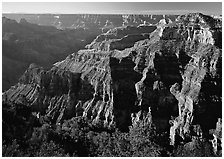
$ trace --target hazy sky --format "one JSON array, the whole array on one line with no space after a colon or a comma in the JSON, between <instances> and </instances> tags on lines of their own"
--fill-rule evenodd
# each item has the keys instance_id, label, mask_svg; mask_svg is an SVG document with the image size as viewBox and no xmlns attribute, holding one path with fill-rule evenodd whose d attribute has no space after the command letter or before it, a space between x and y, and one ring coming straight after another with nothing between
<instances>
[{"instance_id":1,"label":"hazy sky","mask_svg":"<svg viewBox=\"0 0 224 159\"><path fill-rule=\"evenodd\" d=\"M105 14L124 13L133 14L153 13L156 14L174 14L192 12L200 12L206 14L213 14L218 15L222 14L222 2L3 2L2 5L3 9L3 13L19 13L17 12L24 13L62 13L66 14L71 13L82 13Z\"/></svg>"}]
</instances>

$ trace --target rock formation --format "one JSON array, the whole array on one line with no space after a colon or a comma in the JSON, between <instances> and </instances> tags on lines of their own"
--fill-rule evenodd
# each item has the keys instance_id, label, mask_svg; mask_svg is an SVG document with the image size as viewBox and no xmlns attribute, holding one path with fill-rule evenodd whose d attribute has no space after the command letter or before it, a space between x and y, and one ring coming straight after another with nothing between
<instances>
[{"instance_id":1,"label":"rock formation","mask_svg":"<svg viewBox=\"0 0 224 159\"><path fill-rule=\"evenodd\" d=\"M15 19L18 23L21 19L25 19L30 23L41 25L50 26L54 26L59 29L71 29L84 28L88 29L93 28L101 28L102 32L104 33L113 28L123 26L137 26L141 24L144 25L148 25L152 24L153 25L157 23L162 19L165 18L171 20L169 21L174 21L177 16L178 15L130 15L132 14L123 15L115 14L117 15L105 14L4 14L2 15L8 18L13 19Z\"/></svg>"},{"instance_id":2,"label":"rock formation","mask_svg":"<svg viewBox=\"0 0 224 159\"><path fill-rule=\"evenodd\" d=\"M127 131L129 126L133 125L140 120L148 121L146 119L152 120L158 131L165 131L170 132L170 143L173 145L178 142L177 137L181 137L183 141L193 140L193 136L200 136L202 131L204 136L208 135L210 129L215 129L216 123L221 116L221 46L218 40L221 39L221 21L198 13L180 16L172 23L165 19L161 21L157 26L143 26L121 27L109 30L109 31L100 35L90 44L86 48L70 55L63 61L55 63L53 67L49 70L45 70L34 65L31 65L21 78L19 83L3 93L5 101L12 102L26 102L34 111L39 112L53 123L59 123L66 119L76 116L83 116L91 120L93 125L97 127L102 127L110 129L117 127L121 130ZM201 130L195 128L200 124ZM25 100L20 100L21 94Z\"/></svg>"},{"instance_id":3,"label":"rock formation","mask_svg":"<svg viewBox=\"0 0 224 159\"><path fill-rule=\"evenodd\" d=\"M100 28L92 29L87 29L85 30L81 28L80 29L66 30L59 30L52 26L42 26L35 24L29 23L26 19L21 19L19 23L13 20L3 17L2 20L3 21L2 28L3 67L3 89L4 91L8 89L17 82L18 78L22 75L30 64L34 62L44 67L51 67L53 63L54 63L63 59L71 53L69 52L74 52L84 48L86 44L90 43L97 35L101 33ZM17 69L15 71L15 65Z\"/></svg>"}]
</instances>

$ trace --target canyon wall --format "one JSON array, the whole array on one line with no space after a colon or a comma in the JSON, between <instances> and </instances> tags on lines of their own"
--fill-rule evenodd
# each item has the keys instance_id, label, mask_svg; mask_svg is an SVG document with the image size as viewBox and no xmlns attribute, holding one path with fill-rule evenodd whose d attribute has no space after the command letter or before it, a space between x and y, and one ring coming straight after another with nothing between
<instances>
[{"instance_id":1,"label":"canyon wall","mask_svg":"<svg viewBox=\"0 0 224 159\"><path fill-rule=\"evenodd\" d=\"M12 87L7 91L3 93L4 102L20 102L24 103L42 116L53 123L63 123L63 120L73 117L83 116L90 120L95 127L111 129L118 128L123 131L128 131L128 127L134 125L140 120L144 120L150 116L152 117L152 121L158 131L166 131L170 133L170 144L173 145L180 140L187 140L193 137L201 137L200 131L196 131L192 128L199 126L203 133L203 137L210 134L212 129L216 130L216 124L221 122L222 97L221 92L221 79L222 75L221 60L221 47L220 43L221 35L221 21L199 13L193 13L177 17L179 18L173 23L166 19L160 20L156 26L125 26L112 29L107 32L100 35L90 44L84 49L69 55L65 60L55 63L53 67L49 70L45 70L35 65L31 65L20 79L18 84ZM176 140L177 136L182 139Z\"/></svg>"},{"instance_id":2,"label":"canyon wall","mask_svg":"<svg viewBox=\"0 0 224 159\"><path fill-rule=\"evenodd\" d=\"M124 25L125 26L131 26L129 25L137 26L140 24L146 24L146 25L158 23L161 19L166 18L172 20L170 21L174 21L177 16L178 15L153 15L149 14L141 15L134 15L128 14L124 15L120 14L3 14L5 17L16 20L18 22L22 20L20 19L25 19L30 23L41 25L52 26L54 26L59 29L64 29L68 28L72 29L79 28L101 28L104 33L110 29Z\"/></svg>"}]
</instances>

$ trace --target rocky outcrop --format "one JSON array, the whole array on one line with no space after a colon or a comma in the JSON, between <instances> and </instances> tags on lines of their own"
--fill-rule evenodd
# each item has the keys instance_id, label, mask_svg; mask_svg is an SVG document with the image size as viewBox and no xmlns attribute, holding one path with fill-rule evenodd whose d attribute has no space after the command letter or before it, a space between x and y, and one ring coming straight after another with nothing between
<instances>
[{"instance_id":1,"label":"rocky outcrop","mask_svg":"<svg viewBox=\"0 0 224 159\"><path fill-rule=\"evenodd\" d=\"M171 138L171 144L175 144L175 135L178 128L179 135L184 139L189 137L191 132L190 129L193 122L200 123L204 132L208 132L208 129L211 129L215 125L217 118L222 115L218 113L221 111L221 93L220 85L221 87L221 53L219 49L215 46L215 40L212 35L203 34L201 40L195 39L192 40L188 37L187 41L190 41L190 45L193 46L195 52L188 51L187 55L188 54L191 58L190 62L185 66L185 70L182 76L183 81L182 84L182 89L178 83L177 83L172 86L170 90L173 95L175 96L178 101L179 116L173 121L173 125L170 130ZM206 18L200 14L193 14L185 16L193 18L192 22L195 17L199 17L198 23L203 21L205 24ZM214 32L216 31L212 29L215 22L211 23L211 24L207 22L206 25L210 26L210 31ZM212 87L212 89L216 91L210 91ZM206 106L208 104L211 106ZM211 109L207 108L210 107Z\"/></svg>"},{"instance_id":2,"label":"rocky outcrop","mask_svg":"<svg viewBox=\"0 0 224 159\"><path fill-rule=\"evenodd\" d=\"M6 91L4 95L13 102L16 102L21 92L26 92L24 98L29 101L31 107L45 115L53 122L61 122L65 119L77 116L83 116L90 120L95 127L111 129L117 127L121 130L127 131L129 126L134 125L141 120L145 121L152 120L158 131L165 131L170 132L170 143L173 145L178 142L178 135L185 142L193 140L195 136L202 134L202 138L209 134L209 130L214 129L217 121L221 116L221 50L217 40L219 22L201 14L195 14L180 16L174 24L167 20L161 20L157 26L120 27L98 36L85 50L81 50L68 56L65 60L55 63L53 68L47 71L32 65L22 77L19 84Z\"/></svg>"},{"instance_id":3,"label":"rocky outcrop","mask_svg":"<svg viewBox=\"0 0 224 159\"><path fill-rule=\"evenodd\" d=\"M79 103L77 99L79 95L78 93L80 89L80 73L73 74L69 72L65 71L58 70L55 68L48 71L44 70L32 64L20 79L20 82L15 86L11 88L11 89L4 93L5 98L8 102L12 102L17 104L21 103L31 107L31 110L35 112L40 112L41 114L45 114L53 121L59 122L63 119L69 118L76 115L73 113L77 111L72 105ZM86 95L85 99L89 97Z\"/></svg>"},{"instance_id":4,"label":"rocky outcrop","mask_svg":"<svg viewBox=\"0 0 224 159\"><path fill-rule=\"evenodd\" d=\"M209 44L214 45L220 48L221 48L220 42L221 38L221 20L219 19L213 19L212 17L204 15L200 13L194 13L190 14L184 15L178 17L176 21L174 26L171 22L166 29L166 34L162 35L164 39L180 39L189 41L193 41L197 43Z\"/></svg>"},{"instance_id":5,"label":"rocky outcrop","mask_svg":"<svg viewBox=\"0 0 224 159\"><path fill-rule=\"evenodd\" d=\"M218 63L221 57L221 54L218 49L212 46L208 46L200 45L204 48L199 48L197 53L193 55L191 60L186 67L184 74L182 76L183 80L182 85L182 90L177 83L171 87L171 91L178 101L179 113L178 122L172 127L179 127L180 134L182 138L185 138L185 135L190 133L190 127L193 121L198 122L202 125L204 130L211 128L211 126L215 124L215 120L222 114L217 113L221 110L221 95L219 91L222 91L217 87L221 87L221 79L219 79L221 74L217 75L217 70L222 70ZM208 112L209 108L206 104L213 105L213 111ZM211 88L215 90L216 93L209 91ZM209 116L212 116L213 120L209 119ZM214 71L211 66L216 68ZM198 115L194 116L193 113ZM203 119L201 118L203 113ZM205 117L207 113L208 117ZM195 117L197 119L192 119ZM204 52L198 52L203 51Z\"/></svg>"}]
</instances>

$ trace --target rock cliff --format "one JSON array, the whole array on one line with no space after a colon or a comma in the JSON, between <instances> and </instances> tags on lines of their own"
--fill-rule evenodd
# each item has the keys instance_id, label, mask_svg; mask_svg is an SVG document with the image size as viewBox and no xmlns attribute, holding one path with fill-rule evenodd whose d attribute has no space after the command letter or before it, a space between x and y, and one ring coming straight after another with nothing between
<instances>
[{"instance_id":1,"label":"rock cliff","mask_svg":"<svg viewBox=\"0 0 224 159\"><path fill-rule=\"evenodd\" d=\"M177 142L176 137L181 137L183 141L191 140L192 136L200 137L199 132L192 130L196 125L200 125L204 136L208 135L210 129L215 129L217 120L220 124L221 112L221 77L222 73L221 62L221 46L219 41L221 38L221 21L198 13L180 16L172 23L165 19L161 21L155 26L143 26L121 27L109 30L109 31L100 35L90 44L86 48L70 55L63 61L55 63L53 67L49 70L45 70L34 65L31 65L21 78L18 84L12 87L2 95L5 102L25 102L34 111L38 112L49 120L54 123L62 123L64 119L79 116L83 116L89 119L95 127L101 127L111 129L118 127L120 130L127 131L129 126L133 125L140 120L144 120L150 116L158 131L168 131L170 134L170 142L172 146Z\"/></svg>"},{"instance_id":2,"label":"rock cliff","mask_svg":"<svg viewBox=\"0 0 224 159\"><path fill-rule=\"evenodd\" d=\"M20 22L6 18L7 17L2 17L3 25L2 23L2 28L3 68L3 89L4 91L8 89L17 82L18 79L24 72L31 63L35 63L44 67L51 67L53 63L62 60L72 52L75 52L85 47L85 45L91 42L101 31L99 28L95 29L89 29L85 30L81 28L77 29L69 30L59 30L52 26L42 26L35 24L29 23L26 19L21 19ZM14 68L18 68L15 70Z\"/></svg>"}]
</instances>

